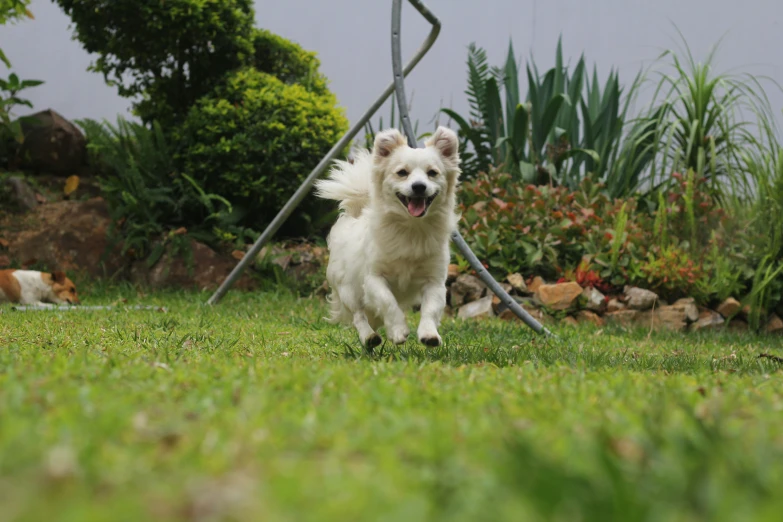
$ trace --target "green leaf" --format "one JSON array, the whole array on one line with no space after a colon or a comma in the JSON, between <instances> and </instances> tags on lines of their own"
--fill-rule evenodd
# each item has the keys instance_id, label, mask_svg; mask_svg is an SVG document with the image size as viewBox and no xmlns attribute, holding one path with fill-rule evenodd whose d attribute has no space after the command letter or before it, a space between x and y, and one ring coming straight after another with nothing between
<instances>
[{"instance_id":1,"label":"green leaf","mask_svg":"<svg viewBox=\"0 0 783 522\"><path fill-rule=\"evenodd\" d=\"M560 111L564 104L570 104L570 100L567 95L563 93L558 93L548 103L542 117L540 131L537 137L540 141L537 145L537 149L541 149L552 132L555 121Z\"/></svg>"},{"instance_id":2,"label":"green leaf","mask_svg":"<svg viewBox=\"0 0 783 522\"><path fill-rule=\"evenodd\" d=\"M518 72L512 43L509 40L509 45L508 52L504 69L504 86L506 98L506 124L508 127L506 131L507 135L512 135L513 131L512 127L514 119L514 114L519 103L519 95Z\"/></svg>"},{"instance_id":3,"label":"green leaf","mask_svg":"<svg viewBox=\"0 0 783 522\"><path fill-rule=\"evenodd\" d=\"M495 78L489 78L486 82L486 95L487 118L486 125L488 132L490 143L497 143L498 139L504 136L503 116L499 90ZM495 163L498 164L503 160L505 155L501 152L500 156L496 156Z\"/></svg>"},{"instance_id":4,"label":"green leaf","mask_svg":"<svg viewBox=\"0 0 783 522\"><path fill-rule=\"evenodd\" d=\"M1 48L0 51L0 61L1 61L5 64L7 68L10 68L11 67L11 63L10 62L5 54Z\"/></svg>"},{"instance_id":5,"label":"green leaf","mask_svg":"<svg viewBox=\"0 0 783 522\"><path fill-rule=\"evenodd\" d=\"M513 128L510 136L515 158L518 162L526 158L525 150L529 129L529 118L530 114L525 104L518 104L513 116Z\"/></svg>"},{"instance_id":6,"label":"green leaf","mask_svg":"<svg viewBox=\"0 0 783 522\"><path fill-rule=\"evenodd\" d=\"M524 161L519 161L519 167L521 178L527 183L532 183L536 182L537 174L535 165L531 163Z\"/></svg>"}]
</instances>

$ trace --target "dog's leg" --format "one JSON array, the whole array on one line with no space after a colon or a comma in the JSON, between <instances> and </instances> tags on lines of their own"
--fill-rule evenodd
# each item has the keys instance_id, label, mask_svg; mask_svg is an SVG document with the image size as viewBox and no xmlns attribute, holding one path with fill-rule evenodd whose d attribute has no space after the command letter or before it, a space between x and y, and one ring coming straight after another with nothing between
<instances>
[{"instance_id":1,"label":"dog's leg","mask_svg":"<svg viewBox=\"0 0 783 522\"><path fill-rule=\"evenodd\" d=\"M417 334L420 342L428 346L440 346L442 340L438 332L438 328L446 302L446 289L444 284L430 283L424 286L422 293L421 316Z\"/></svg>"},{"instance_id":2,"label":"dog's leg","mask_svg":"<svg viewBox=\"0 0 783 522\"><path fill-rule=\"evenodd\" d=\"M375 311L377 315L383 317L387 337L395 344L401 344L405 343L410 332L404 314L391 291L385 279L379 276L370 274L365 279L365 294L369 307Z\"/></svg>"},{"instance_id":3,"label":"dog's leg","mask_svg":"<svg viewBox=\"0 0 783 522\"><path fill-rule=\"evenodd\" d=\"M361 300L356 294L352 285L341 285L338 292L343 306L349 310L352 315L354 325L359 335L361 343L369 349L378 345L383 341L380 337L369 324L367 316L363 308Z\"/></svg>"},{"instance_id":4,"label":"dog's leg","mask_svg":"<svg viewBox=\"0 0 783 522\"><path fill-rule=\"evenodd\" d=\"M380 336L376 333L369 323L366 314L363 310L359 310L353 313L353 323L359 335L362 344L369 349L371 349L381 344L382 340Z\"/></svg>"}]
</instances>

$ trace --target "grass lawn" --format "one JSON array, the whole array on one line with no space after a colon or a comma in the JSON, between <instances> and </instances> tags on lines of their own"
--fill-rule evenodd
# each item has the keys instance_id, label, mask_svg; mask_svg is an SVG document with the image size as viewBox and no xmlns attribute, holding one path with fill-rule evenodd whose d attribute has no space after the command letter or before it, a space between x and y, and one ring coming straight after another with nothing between
<instances>
[{"instance_id":1,"label":"grass lawn","mask_svg":"<svg viewBox=\"0 0 783 522\"><path fill-rule=\"evenodd\" d=\"M528 332L520 323L446 321L442 328L446 347L428 350L412 342L400 348L386 346L373 356L360 352L353 332L323 322L324 304L287 295L230 293L217 308L204 307L207 294L156 294L141 298L122 288L87 298L87 304L108 304L125 295L129 303L164 304L170 311L20 312L0 307L0 520L266 520L449 520L602 521L781 520L783 507L783 384L778 362L759 353L783 355L783 340L770 338L721 335L661 336L605 330L561 330L562 340L548 343Z\"/></svg>"}]
</instances>

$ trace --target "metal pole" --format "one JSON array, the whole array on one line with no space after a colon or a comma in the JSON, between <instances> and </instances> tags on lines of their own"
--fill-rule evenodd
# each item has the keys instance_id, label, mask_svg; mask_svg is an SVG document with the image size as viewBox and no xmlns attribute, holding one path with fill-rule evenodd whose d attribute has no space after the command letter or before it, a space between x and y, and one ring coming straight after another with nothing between
<instances>
[{"instance_id":1,"label":"metal pole","mask_svg":"<svg viewBox=\"0 0 783 522\"><path fill-rule=\"evenodd\" d=\"M350 142L389 97L396 87L393 81L365 113L349 130L327 154L319 163L267 227L250 249L238 263L216 291L208 300L208 304L213 305L218 303L246 268L256 257L262 248L267 243L309 192L314 182ZM409 0L416 8L433 26L429 34L419 49L410 60L403 70L402 75L407 76L433 45L441 29L440 21L419 1Z\"/></svg>"},{"instance_id":2,"label":"metal pole","mask_svg":"<svg viewBox=\"0 0 783 522\"><path fill-rule=\"evenodd\" d=\"M404 76L402 68L401 47L401 22L402 0L393 0L392 13L392 64L394 75L394 84L402 125L410 147L418 147L409 116L404 87ZM506 292L483 266L456 229L452 234L452 239L460 252L468 261L479 277L494 294L498 296L505 305L527 325L539 334L552 335L550 331L544 327L523 308ZM439 27L441 22L424 6L420 0L408 0L432 24Z\"/></svg>"}]
</instances>

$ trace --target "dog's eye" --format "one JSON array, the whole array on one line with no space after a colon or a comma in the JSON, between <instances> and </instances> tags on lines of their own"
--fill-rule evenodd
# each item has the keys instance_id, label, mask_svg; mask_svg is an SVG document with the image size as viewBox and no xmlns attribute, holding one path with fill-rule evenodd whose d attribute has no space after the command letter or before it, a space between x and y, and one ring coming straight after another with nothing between
<instances>
[{"instance_id":1,"label":"dog's eye","mask_svg":"<svg viewBox=\"0 0 783 522\"><path fill-rule=\"evenodd\" d=\"M400 169L397 173L398 176L403 177L407 176L409 174L407 170L403 169L401 171Z\"/></svg>"},{"instance_id":2,"label":"dog's eye","mask_svg":"<svg viewBox=\"0 0 783 522\"><path fill-rule=\"evenodd\" d=\"M427 174L429 177L433 177L437 176L438 172L434 170L429 170L427 173Z\"/></svg>"}]
</instances>

